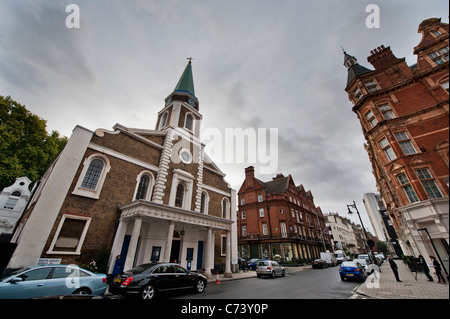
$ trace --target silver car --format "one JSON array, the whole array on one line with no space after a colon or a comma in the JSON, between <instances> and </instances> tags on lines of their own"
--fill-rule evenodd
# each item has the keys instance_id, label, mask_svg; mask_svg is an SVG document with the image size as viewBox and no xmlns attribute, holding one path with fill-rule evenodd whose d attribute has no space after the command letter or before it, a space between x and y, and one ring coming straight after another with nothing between
<instances>
[{"instance_id":1,"label":"silver car","mask_svg":"<svg viewBox=\"0 0 450 319\"><path fill-rule=\"evenodd\" d=\"M256 268L256 273L258 278L260 278L263 276L269 276L273 278L277 276L285 276L285 271L284 267L280 266L276 261L269 260L265 260L263 261L259 261Z\"/></svg>"}]
</instances>

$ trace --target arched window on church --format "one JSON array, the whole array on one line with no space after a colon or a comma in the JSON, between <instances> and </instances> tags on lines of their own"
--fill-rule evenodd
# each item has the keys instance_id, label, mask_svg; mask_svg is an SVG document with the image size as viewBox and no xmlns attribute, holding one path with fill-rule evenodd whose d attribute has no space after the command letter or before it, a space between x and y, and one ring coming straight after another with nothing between
<instances>
[{"instance_id":1,"label":"arched window on church","mask_svg":"<svg viewBox=\"0 0 450 319\"><path fill-rule=\"evenodd\" d=\"M159 129L160 129L164 128L167 124L168 115L168 111L167 111L161 116L160 120Z\"/></svg>"},{"instance_id":2,"label":"arched window on church","mask_svg":"<svg viewBox=\"0 0 450 319\"><path fill-rule=\"evenodd\" d=\"M146 199L147 191L148 193L149 183L150 179L148 175L142 175L140 179L138 188L136 196L136 199Z\"/></svg>"},{"instance_id":3,"label":"arched window on church","mask_svg":"<svg viewBox=\"0 0 450 319\"><path fill-rule=\"evenodd\" d=\"M104 163L99 159L95 159L93 160L92 160L82 182L81 187L84 188L88 189L95 190L96 187L104 166Z\"/></svg>"},{"instance_id":4,"label":"arched window on church","mask_svg":"<svg viewBox=\"0 0 450 319\"><path fill-rule=\"evenodd\" d=\"M138 199L150 201L154 184L154 178L152 172L147 170L144 170L137 176L136 181L136 186L134 196L135 199Z\"/></svg>"},{"instance_id":5,"label":"arched window on church","mask_svg":"<svg viewBox=\"0 0 450 319\"><path fill-rule=\"evenodd\" d=\"M188 113L187 112L185 119L185 128L191 131L193 131L193 125L194 119L192 114Z\"/></svg>"},{"instance_id":6,"label":"arched window on church","mask_svg":"<svg viewBox=\"0 0 450 319\"><path fill-rule=\"evenodd\" d=\"M222 218L226 218L228 217L228 213L229 209L228 199L224 198L223 197L222 204Z\"/></svg>"},{"instance_id":7,"label":"arched window on church","mask_svg":"<svg viewBox=\"0 0 450 319\"><path fill-rule=\"evenodd\" d=\"M201 194L201 203L200 212L203 214L208 214L208 211L209 197L206 191L203 191Z\"/></svg>"},{"instance_id":8,"label":"arched window on church","mask_svg":"<svg viewBox=\"0 0 450 319\"><path fill-rule=\"evenodd\" d=\"M183 206L184 195L185 189L184 185L181 183L179 183L176 190L175 205L177 207L178 207L182 208Z\"/></svg>"}]
</instances>

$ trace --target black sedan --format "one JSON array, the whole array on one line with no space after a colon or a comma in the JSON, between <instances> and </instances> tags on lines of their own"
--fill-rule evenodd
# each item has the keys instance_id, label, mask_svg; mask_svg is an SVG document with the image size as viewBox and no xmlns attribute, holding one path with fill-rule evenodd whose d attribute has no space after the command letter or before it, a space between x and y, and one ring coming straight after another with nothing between
<instances>
[{"instance_id":1,"label":"black sedan","mask_svg":"<svg viewBox=\"0 0 450 319\"><path fill-rule=\"evenodd\" d=\"M150 263L148 264L143 264L129 270L122 274L115 277L109 287L110 293L126 296L136 296L142 299L153 299L158 292L189 288L198 293L203 292L207 284L206 277L198 273L189 271L177 264L171 263Z\"/></svg>"},{"instance_id":2,"label":"black sedan","mask_svg":"<svg viewBox=\"0 0 450 319\"><path fill-rule=\"evenodd\" d=\"M328 265L326 261L327 260L317 259L312 262L312 268L317 269L321 269L328 268Z\"/></svg>"}]
</instances>

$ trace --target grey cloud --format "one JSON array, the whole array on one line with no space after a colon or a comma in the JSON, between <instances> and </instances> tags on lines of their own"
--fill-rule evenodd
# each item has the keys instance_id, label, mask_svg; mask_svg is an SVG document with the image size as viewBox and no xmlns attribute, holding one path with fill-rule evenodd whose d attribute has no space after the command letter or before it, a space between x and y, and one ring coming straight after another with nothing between
<instances>
[{"instance_id":1,"label":"grey cloud","mask_svg":"<svg viewBox=\"0 0 450 319\"><path fill-rule=\"evenodd\" d=\"M5 73L11 75L4 80L16 86L25 86L29 89L48 88L56 83L74 81L85 84L93 80L93 75L87 64L87 60L83 53L83 39L85 35L83 29L66 29L65 21L67 14L64 5L60 2L30 1L25 5L21 2L10 2L6 9L8 17L8 32L2 32L2 47L0 55L3 62L2 68Z\"/></svg>"}]
</instances>

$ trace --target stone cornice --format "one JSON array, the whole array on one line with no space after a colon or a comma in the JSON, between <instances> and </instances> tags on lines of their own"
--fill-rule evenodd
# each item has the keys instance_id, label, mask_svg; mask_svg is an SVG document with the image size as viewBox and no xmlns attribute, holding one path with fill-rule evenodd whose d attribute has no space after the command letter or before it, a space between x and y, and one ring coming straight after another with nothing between
<instances>
[{"instance_id":1,"label":"stone cornice","mask_svg":"<svg viewBox=\"0 0 450 319\"><path fill-rule=\"evenodd\" d=\"M118 207L122 212L120 217L125 219L135 217L140 217L145 218L145 217L161 219L176 222L180 222L194 225L215 228L213 229L231 230L231 226L234 222L230 220L214 216L194 212L162 204L141 200L136 200Z\"/></svg>"}]
</instances>

